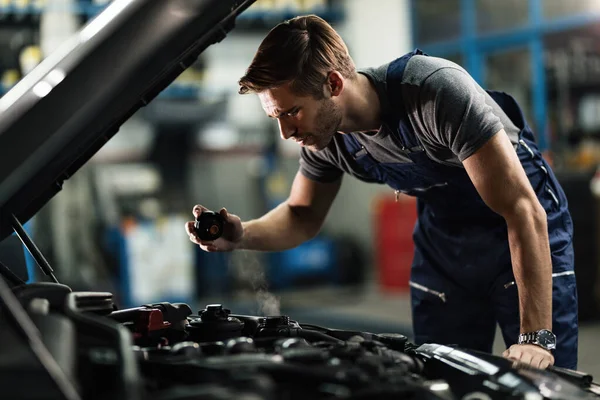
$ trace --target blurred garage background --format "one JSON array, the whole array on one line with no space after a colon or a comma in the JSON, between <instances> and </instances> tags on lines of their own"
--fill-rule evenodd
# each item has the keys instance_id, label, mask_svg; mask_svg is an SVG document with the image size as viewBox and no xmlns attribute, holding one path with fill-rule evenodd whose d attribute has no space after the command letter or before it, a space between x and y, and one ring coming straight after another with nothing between
<instances>
[{"instance_id":1,"label":"blurred garage background","mask_svg":"<svg viewBox=\"0 0 600 400\"><path fill-rule=\"evenodd\" d=\"M600 376L600 349L593 343L600 334L599 280L600 116L600 0L259 0L240 17L237 28L218 46L214 46L149 105L135 114L106 146L65 185L63 190L26 226L62 281L77 290L104 290L114 292L122 308L157 301L187 301L200 309L207 303L222 303L237 313L286 314L301 321L349 329L411 333L408 283L412 252L411 234L416 215L414 200L405 197L396 203L391 189L346 178L321 235L296 249L276 254L253 253L206 254L190 243L183 228L195 203L215 210L224 207L244 220L258 217L285 199L298 166L298 146L279 140L276 123L265 117L257 97L237 95L237 83L263 37L276 23L300 14L314 13L328 20L345 39L358 68L381 65L417 47L432 55L448 58L463 66L486 88L507 91L521 103L547 159L552 163L569 199L575 227L575 246L581 322L580 369ZM8 90L68 37L110 4L104 0L0 0L0 96ZM31 260L27 260L32 281L40 277ZM120 55L114 54L114 64L117 69ZM503 350L499 340L495 350Z\"/></svg>"}]
</instances>

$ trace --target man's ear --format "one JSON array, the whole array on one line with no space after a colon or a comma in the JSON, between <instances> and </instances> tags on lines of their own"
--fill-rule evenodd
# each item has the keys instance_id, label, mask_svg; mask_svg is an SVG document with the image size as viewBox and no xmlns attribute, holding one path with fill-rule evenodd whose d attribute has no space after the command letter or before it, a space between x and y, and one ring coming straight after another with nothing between
<instances>
[{"instance_id":1,"label":"man's ear","mask_svg":"<svg viewBox=\"0 0 600 400\"><path fill-rule=\"evenodd\" d=\"M326 91L329 92L332 97L339 96L342 92L344 88L344 79L342 75L337 71L333 71L328 74L326 85Z\"/></svg>"}]
</instances>

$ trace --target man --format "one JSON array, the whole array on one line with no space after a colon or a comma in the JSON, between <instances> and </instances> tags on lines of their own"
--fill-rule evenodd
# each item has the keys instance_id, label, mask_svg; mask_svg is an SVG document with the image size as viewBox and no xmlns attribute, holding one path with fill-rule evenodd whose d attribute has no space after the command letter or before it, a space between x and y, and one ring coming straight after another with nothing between
<instances>
[{"instance_id":1,"label":"man","mask_svg":"<svg viewBox=\"0 0 600 400\"><path fill-rule=\"evenodd\" d=\"M507 348L503 356L542 368L552 365L577 368L577 298L573 268L572 225L565 195L547 163L540 155L533 136L516 102L506 94L484 91L461 67L448 61L425 55L417 50L380 67L357 72L344 42L329 24L316 16L305 16L280 23L266 36L240 83L240 93L256 93L267 115L277 120L282 138L295 140L302 146L300 167L287 200L259 219L244 222L224 209L220 211L227 221L224 236L212 242L203 242L194 234L192 221L185 226L191 240L207 252L240 249L278 251L295 247L317 234L338 191L344 172L366 182L386 183L397 191L418 197L418 220L414 232L415 251L410 281L415 342L446 343L491 352L497 321L500 325ZM195 216L206 209L198 204L193 211Z\"/></svg>"}]
</instances>

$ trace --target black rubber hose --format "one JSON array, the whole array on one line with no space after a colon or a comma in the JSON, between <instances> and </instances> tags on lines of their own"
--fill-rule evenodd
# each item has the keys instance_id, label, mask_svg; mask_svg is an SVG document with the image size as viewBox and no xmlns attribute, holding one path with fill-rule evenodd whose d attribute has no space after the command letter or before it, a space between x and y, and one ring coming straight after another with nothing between
<instances>
[{"instance_id":1,"label":"black rubber hose","mask_svg":"<svg viewBox=\"0 0 600 400\"><path fill-rule=\"evenodd\" d=\"M313 342L320 341L324 341L338 344L342 344L345 342L321 332L304 329L290 329L291 336L300 337Z\"/></svg>"}]
</instances>

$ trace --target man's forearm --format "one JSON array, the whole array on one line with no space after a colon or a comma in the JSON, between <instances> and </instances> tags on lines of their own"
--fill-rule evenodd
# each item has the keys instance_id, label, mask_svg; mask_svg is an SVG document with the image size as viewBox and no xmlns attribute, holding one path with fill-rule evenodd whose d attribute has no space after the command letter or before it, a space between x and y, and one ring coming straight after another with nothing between
<instances>
[{"instance_id":1,"label":"man's forearm","mask_svg":"<svg viewBox=\"0 0 600 400\"><path fill-rule=\"evenodd\" d=\"M524 207L507 220L510 248L514 274L519 294L520 322L522 333L552 328L552 267L547 229L546 214L541 206L537 207Z\"/></svg>"},{"instance_id":2,"label":"man's forearm","mask_svg":"<svg viewBox=\"0 0 600 400\"><path fill-rule=\"evenodd\" d=\"M310 239L317 233L320 227L320 222L311 217L309 210L300 208L295 209L289 206L286 201L260 218L259 219L243 222L244 233L240 244L238 248L242 249L264 251L281 251L293 248Z\"/></svg>"}]
</instances>

